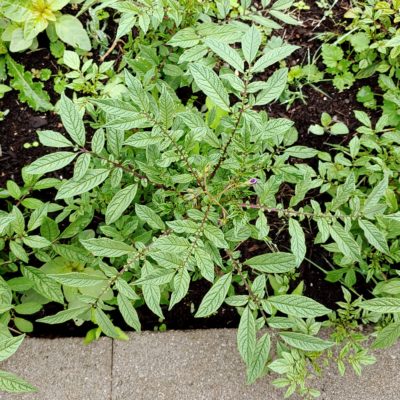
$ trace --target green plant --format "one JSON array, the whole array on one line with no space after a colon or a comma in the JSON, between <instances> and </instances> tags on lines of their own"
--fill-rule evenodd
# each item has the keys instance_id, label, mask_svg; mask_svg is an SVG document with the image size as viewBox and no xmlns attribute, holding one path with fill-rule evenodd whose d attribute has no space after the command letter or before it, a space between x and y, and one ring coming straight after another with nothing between
<instances>
[{"instance_id":1,"label":"green plant","mask_svg":"<svg viewBox=\"0 0 400 400\"><path fill-rule=\"evenodd\" d=\"M311 125L308 131L315 135L323 135L327 133L334 135L345 135L349 134L349 130L347 126L342 122L336 122L327 112L323 112L321 116L321 125L317 124Z\"/></svg>"},{"instance_id":2,"label":"green plant","mask_svg":"<svg viewBox=\"0 0 400 400\"><path fill-rule=\"evenodd\" d=\"M37 38L38 34L46 30L48 36L51 41L56 41L58 38L67 44L85 51L89 51L91 47L88 36L80 21L72 15L68 14L62 14L60 10L70 3L70 0L5 0L1 2L0 10L0 14L3 24L1 39L4 43L9 43L9 48L11 52L18 52L38 47Z\"/></svg>"}]
</instances>

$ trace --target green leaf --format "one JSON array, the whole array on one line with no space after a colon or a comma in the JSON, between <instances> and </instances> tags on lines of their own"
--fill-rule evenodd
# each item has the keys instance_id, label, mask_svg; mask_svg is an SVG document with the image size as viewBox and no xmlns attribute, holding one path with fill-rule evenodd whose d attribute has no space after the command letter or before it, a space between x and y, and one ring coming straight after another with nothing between
<instances>
[{"instance_id":1,"label":"green leaf","mask_svg":"<svg viewBox=\"0 0 400 400\"><path fill-rule=\"evenodd\" d=\"M182 300L186 295L189 289L190 281L190 276L185 266L180 268L174 278L173 282L173 286L174 290L173 291L170 299L169 310L171 310L173 306Z\"/></svg>"},{"instance_id":2,"label":"green leaf","mask_svg":"<svg viewBox=\"0 0 400 400\"><path fill-rule=\"evenodd\" d=\"M196 260L197 266L199 269L202 276L207 280L212 283L214 282L214 263L211 256L208 252L201 248L198 247L194 249L194 255Z\"/></svg>"},{"instance_id":3,"label":"green leaf","mask_svg":"<svg viewBox=\"0 0 400 400\"><path fill-rule=\"evenodd\" d=\"M354 239L352 235L342 227L339 223L335 222L330 226L329 231L330 229L330 234L337 245L340 251L347 257L353 261L359 261L361 257L361 250L358 244Z\"/></svg>"},{"instance_id":4,"label":"green leaf","mask_svg":"<svg viewBox=\"0 0 400 400\"><path fill-rule=\"evenodd\" d=\"M268 253L257 256L245 261L245 264L250 266L255 269L265 273L283 273L291 271L296 267L296 259L294 255L290 253L280 252L274 253Z\"/></svg>"},{"instance_id":5,"label":"green leaf","mask_svg":"<svg viewBox=\"0 0 400 400\"><path fill-rule=\"evenodd\" d=\"M159 99L159 104L160 122L164 128L169 129L172 125L174 119L175 111L175 106L173 98L167 90L165 86L162 87L161 95Z\"/></svg>"},{"instance_id":6,"label":"green leaf","mask_svg":"<svg viewBox=\"0 0 400 400\"><path fill-rule=\"evenodd\" d=\"M73 143L70 141L64 136L58 132L49 130L45 130L43 131L39 131L37 132L39 139L40 143L46 146L58 148L73 147Z\"/></svg>"},{"instance_id":7,"label":"green leaf","mask_svg":"<svg viewBox=\"0 0 400 400\"><path fill-rule=\"evenodd\" d=\"M331 208L332 210L336 210L342 205L346 203L354 192L356 188L355 176L354 173L350 173L346 179L346 180L344 184L339 186L337 190L336 195L333 197L332 202Z\"/></svg>"},{"instance_id":8,"label":"green leaf","mask_svg":"<svg viewBox=\"0 0 400 400\"><path fill-rule=\"evenodd\" d=\"M88 170L91 160L91 155L88 153L82 153L84 154L80 154L75 163L74 168L73 179L74 181L78 181L80 180L84 177Z\"/></svg>"},{"instance_id":9,"label":"green leaf","mask_svg":"<svg viewBox=\"0 0 400 400\"><path fill-rule=\"evenodd\" d=\"M289 232L291 239L291 250L294 255L296 259L296 266L299 267L305 257L306 253L306 249L305 236L302 228L299 222L292 218L289 221Z\"/></svg>"},{"instance_id":10,"label":"green leaf","mask_svg":"<svg viewBox=\"0 0 400 400\"><path fill-rule=\"evenodd\" d=\"M156 269L158 270L154 270L150 273L146 274L135 282L134 284L137 285L141 285L143 284L148 285L159 286L165 284L170 283L175 274L175 270L164 270Z\"/></svg>"},{"instance_id":11,"label":"green leaf","mask_svg":"<svg viewBox=\"0 0 400 400\"><path fill-rule=\"evenodd\" d=\"M249 306L246 306L241 316L237 334L237 341L238 349L246 365L250 365L252 359L256 345L256 329L255 320L253 315Z\"/></svg>"},{"instance_id":12,"label":"green leaf","mask_svg":"<svg viewBox=\"0 0 400 400\"><path fill-rule=\"evenodd\" d=\"M388 177L386 174L383 179L377 184L368 196L364 204L364 214L373 216L376 214L377 206L379 206L379 202L380 200L384 195L388 187Z\"/></svg>"},{"instance_id":13,"label":"green leaf","mask_svg":"<svg viewBox=\"0 0 400 400\"><path fill-rule=\"evenodd\" d=\"M37 249L49 247L52 243L50 241L40 236L36 235L32 235L32 236L25 237L22 239L24 244L34 249Z\"/></svg>"},{"instance_id":14,"label":"green leaf","mask_svg":"<svg viewBox=\"0 0 400 400\"><path fill-rule=\"evenodd\" d=\"M96 187L100 185L108 176L110 172L108 169L94 169L88 171L82 179L78 181L70 180L63 184L58 191L56 196L56 200L64 199L72 197L87 192Z\"/></svg>"},{"instance_id":15,"label":"green leaf","mask_svg":"<svg viewBox=\"0 0 400 400\"><path fill-rule=\"evenodd\" d=\"M4 215L0 216L0 235L3 235L5 230L10 224L10 223L14 221L16 217L13 215Z\"/></svg>"},{"instance_id":16,"label":"green leaf","mask_svg":"<svg viewBox=\"0 0 400 400\"><path fill-rule=\"evenodd\" d=\"M262 375L268 360L271 344L270 335L266 332L259 340L254 351L253 356L249 365L247 369L247 383L249 384L253 383Z\"/></svg>"},{"instance_id":17,"label":"green leaf","mask_svg":"<svg viewBox=\"0 0 400 400\"><path fill-rule=\"evenodd\" d=\"M104 313L104 311L99 308L96 308L94 314L95 314L95 318L98 325L101 329L104 334L110 337L115 339L119 337L120 336L116 329L116 328L112 323L108 316Z\"/></svg>"},{"instance_id":18,"label":"green leaf","mask_svg":"<svg viewBox=\"0 0 400 400\"><path fill-rule=\"evenodd\" d=\"M369 300L364 301L360 303L359 307L368 311L385 314L390 313L400 313L400 298L384 297L376 298Z\"/></svg>"},{"instance_id":19,"label":"green leaf","mask_svg":"<svg viewBox=\"0 0 400 400\"><path fill-rule=\"evenodd\" d=\"M144 205L136 204L135 205L135 210L136 214L139 218L141 220L145 222L153 229L158 229L162 230L165 229L165 225L161 218L150 208Z\"/></svg>"},{"instance_id":20,"label":"green leaf","mask_svg":"<svg viewBox=\"0 0 400 400\"><path fill-rule=\"evenodd\" d=\"M153 249L160 251L168 252L173 253L184 253L188 250L190 245L187 239L172 234L167 236L162 236L156 239L153 243Z\"/></svg>"},{"instance_id":21,"label":"green leaf","mask_svg":"<svg viewBox=\"0 0 400 400\"><path fill-rule=\"evenodd\" d=\"M242 42L242 48L243 54L247 62L248 62L250 65L255 58L261 44L261 36L259 30L255 26L251 26L247 31L243 37Z\"/></svg>"},{"instance_id":22,"label":"green leaf","mask_svg":"<svg viewBox=\"0 0 400 400\"><path fill-rule=\"evenodd\" d=\"M47 324L60 324L65 322L71 319L75 319L76 318L80 315L86 312L90 309L89 305L83 305L85 306L81 306L64 310L61 311L54 315L44 317L36 320L36 322L46 323Z\"/></svg>"},{"instance_id":23,"label":"green leaf","mask_svg":"<svg viewBox=\"0 0 400 400\"><path fill-rule=\"evenodd\" d=\"M27 167L26 168L26 172L30 174L34 174L41 175L50 172L58 170L63 168L74 160L77 155L77 153L62 151L44 155L36 160Z\"/></svg>"},{"instance_id":24,"label":"green leaf","mask_svg":"<svg viewBox=\"0 0 400 400\"><path fill-rule=\"evenodd\" d=\"M111 116L116 116L119 118L135 118L140 117L140 113L138 113L136 108L132 104L125 101L120 100L116 99L92 99L91 102L95 104L101 108L105 112Z\"/></svg>"},{"instance_id":25,"label":"green leaf","mask_svg":"<svg viewBox=\"0 0 400 400\"><path fill-rule=\"evenodd\" d=\"M161 294L159 286L145 284L145 285L142 286L142 290L145 301L146 304L151 311L158 316L163 319L164 317L160 304Z\"/></svg>"},{"instance_id":26,"label":"green leaf","mask_svg":"<svg viewBox=\"0 0 400 400\"><path fill-rule=\"evenodd\" d=\"M136 332L141 330L141 326L138 315L136 311L131 302L132 301L123 295L124 294L119 293L117 296L117 301L119 310L126 324L133 328Z\"/></svg>"},{"instance_id":27,"label":"green leaf","mask_svg":"<svg viewBox=\"0 0 400 400\"><path fill-rule=\"evenodd\" d=\"M221 81L217 75L212 69L201 64L191 64L189 68L192 75L197 85L205 94L211 98L214 103L225 111L229 111L230 109L229 97L227 92Z\"/></svg>"},{"instance_id":28,"label":"green leaf","mask_svg":"<svg viewBox=\"0 0 400 400\"><path fill-rule=\"evenodd\" d=\"M137 184L133 184L119 191L114 195L107 208L105 215L106 224L109 225L113 223L119 219L132 202L137 192L137 188L138 188Z\"/></svg>"},{"instance_id":29,"label":"green leaf","mask_svg":"<svg viewBox=\"0 0 400 400\"><path fill-rule=\"evenodd\" d=\"M385 348L389 347L396 343L396 342L400 336L400 322L393 322L388 325L381 330L377 332L376 340L374 342L372 346L374 349Z\"/></svg>"},{"instance_id":30,"label":"green leaf","mask_svg":"<svg viewBox=\"0 0 400 400\"><path fill-rule=\"evenodd\" d=\"M293 332L281 332L280 336L287 344L293 347L304 351L311 352L321 352L334 345L334 343L317 337L301 333Z\"/></svg>"},{"instance_id":31,"label":"green leaf","mask_svg":"<svg viewBox=\"0 0 400 400\"><path fill-rule=\"evenodd\" d=\"M65 286L81 288L94 286L103 283L108 282L105 276L83 273L85 272L69 272L71 273L59 274L53 274L49 275L51 278Z\"/></svg>"},{"instance_id":32,"label":"green leaf","mask_svg":"<svg viewBox=\"0 0 400 400\"><path fill-rule=\"evenodd\" d=\"M134 248L123 242L114 240L107 238L91 238L93 239L80 240L81 244L90 252L95 256L106 257L118 257L134 252L135 250Z\"/></svg>"},{"instance_id":33,"label":"green leaf","mask_svg":"<svg viewBox=\"0 0 400 400\"><path fill-rule=\"evenodd\" d=\"M293 45L288 44L284 44L283 46L276 48L271 49L267 49L264 51L264 55L259 58L255 63L251 69L252 73L258 73L263 71L267 68L275 63L280 61L292 54L296 50L301 47Z\"/></svg>"},{"instance_id":34,"label":"green leaf","mask_svg":"<svg viewBox=\"0 0 400 400\"><path fill-rule=\"evenodd\" d=\"M269 297L268 300L277 310L288 315L291 315L302 318L313 318L327 314L332 311L314 300L304 296L298 295L279 295Z\"/></svg>"},{"instance_id":35,"label":"green leaf","mask_svg":"<svg viewBox=\"0 0 400 400\"><path fill-rule=\"evenodd\" d=\"M224 236L223 232L217 227L212 225L206 224L203 231L208 240L214 245L219 248L229 248L228 244L225 239Z\"/></svg>"},{"instance_id":36,"label":"green leaf","mask_svg":"<svg viewBox=\"0 0 400 400\"><path fill-rule=\"evenodd\" d=\"M389 254L389 248L386 239L384 235L374 224L369 221L365 220L359 220L358 222L365 235L365 236L369 243L373 246L379 251L386 254Z\"/></svg>"},{"instance_id":37,"label":"green leaf","mask_svg":"<svg viewBox=\"0 0 400 400\"><path fill-rule=\"evenodd\" d=\"M115 287L120 293L126 297L131 300L137 300L140 298L136 293L132 287L125 280L121 278L117 278L117 279L115 283Z\"/></svg>"},{"instance_id":38,"label":"green leaf","mask_svg":"<svg viewBox=\"0 0 400 400\"><path fill-rule=\"evenodd\" d=\"M131 74L129 73L128 69L124 69L125 76L125 80L130 96L133 101L139 108L141 110L145 112L149 112L149 104L150 106L149 98L140 81Z\"/></svg>"},{"instance_id":39,"label":"green leaf","mask_svg":"<svg viewBox=\"0 0 400 400\"><path fill-rule=\"evenodd\" d=\"M216 282L206 294L203 299L195 316L197 318L206 317L212 314L217 311L224 301L230 286L232 278L232 274L228 273L219 278Z\"/></svg>"},{"instance_id":40,"label":"green leaf","mask_svg":"<svg viewBox=\"0 0 400 400\"><path fill-rule=\"evenodd\" d=\"M83 148L85 145L86 137L84 125L82 119L78 110L76 106L69 98L62 93L60 103L60 114L62 122L65 128L73 141Z\"/></svg>"},{"instance_id":41,"label":"green leaf","mask_svg":"<svg viewBox=\"0 0 400 400\"><path fill-rule=\"evenodd\" d=\"M49 207L50 206L46 203L41 206L32 212L32 213L29 219L27 228L29 232L34 230L39 227L40 227L46 217L48 212Z\"/></svg>"},{"instance_id":42,"label":"green leaf","mask_svg":"<svg viewBox=\"0 0 400 400\"><path fill-rule=\"evenodd\" d=\"M72 47L79 48L83 50L88 51L91 49L91 45L89 37L87 33L79 19L69 14L65 14L58 17L54 24L57 35L62 41L72 46Z\"/></svg>"},{"instance_id":43,"label":"green leaf","mask_svg":"<svg viewBox=\"0 0 400 400\"><path fill-rule=\"evenodd\" d=\"M276 100L280 97L286 86L288 75L288 68L283 68L274 72L270 78L266 81L266 86L257 96L255 105L264 105Z\"/></svg>"},{"instance_id":44,"label":"green leaf","mask_svg":"<svg viewBox=\"0 0 400 400\"><path fill-rule=\"evenodd\" d=\"M11 337L6 339L0 340L0 361L3 361L13 355L18 349L24 339L25 335L18 335L20 336ZM0 389L1 391L1 386Z\"/></svg>"},{"instance_id":45,"label":"green leaf","mask_svg":"<svg viewBox=\"0 0 400 400\"><path fill-rule=\"evenodd\" d=\"M171 45L170 46L186 48L190 48L198 44L199 42L199 37L193 27L189 27L179 31L171 38L167 44Z\"/></svg>"},{"instance_id":46,"label":"green leaf","mask_svg":"<svg viewBox=\"0 0 400 400\"><path fill-rule=\"evenodd\" d=\"M30 72L26 72L23 66L14 61L8 54L6 58L8 70L8 74L13 78L10 84L14 89L19 91L19 99L27 104L36 111L48 111L54 109L50 102L50 97L43 89L43 84L40 82L33 82L32 75Z\"/></svg>"},{"instance_id":47,"label":"green leaf","mask_svg":"<svg viewBox=\"0 0 400 400\"><path fill-rule=\"evenodd\" d=\"M21 271L24 277L30 280L33 284L33 288L40 294L50 300L52 300L62 304L64 303L64 297L59 284L52 278L39 269L27 266L21 266Z\"/></svg>"},{"instance_id":48,"label":"green leaf","mask_svg":"<svg viewBox=\"0 0 400 400\"><path fill-rule=\"evenodd\" d=\"M206 39L205 44L216 54L224 61L231 65L235 69L243 73L244 71L244 63L238 52L228 45L228 44L211 39Z\"/></svg>"},{"instance_id":49,"label":"green leaf","mask_svg":"<svg viewBox=\"0 0 400 400\"><path fill-rule=\"evenodd\" d=\"M24 393L37 392L36 388L24 380L11 373L4 371L0 371L0 385L1 391L12 393Z\"/></svg>"}]
</instances>

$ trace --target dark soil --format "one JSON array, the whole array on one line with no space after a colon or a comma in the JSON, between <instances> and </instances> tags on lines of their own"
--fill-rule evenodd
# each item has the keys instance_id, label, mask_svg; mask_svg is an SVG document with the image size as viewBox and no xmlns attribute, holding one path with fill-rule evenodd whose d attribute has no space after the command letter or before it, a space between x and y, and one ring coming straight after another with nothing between
<instances>
[{"instance_id":1,"label":"dark soil","mask_svg":"<svg viewBox=\"0 0 400 400\"><path fill-rule=\"evenodd\" d=\"M330 152L332 144L347 143L354 133L356 122L352 110L363 109L355 99L358 87L367 83L357 83L351 90L339 93L328 83L318 85L322 93L309 86L303 87L303 93L306 103L298 100L288 109L285 105L273 104L266 107L268 114L273 117L285 117L294 121L299 133L299 144ZM24 149L24 144L37 140L36 129L62 131L62 126L58 116L52 112L42 113L32 111L28 106L20 102L15 92L9 92L0 102L0 110L9 109L10 113L0 125L0 162L2 166L0 173L0 188L5 186L6 182L11 179L21 184L20 168L52 150L42 146L36 148ZM215 316L204 319L196 319L193 315L210 286L208 282L202 280L191 283L189 292L185 299L168 312L167 306L162 306L165 318L162 322L145 306L137 308L143 330L151 330L163 323L169 329L191 329L237 327L239 318L236 310L224 305ZM342 28L338 22L350 5L348 0L339 1L334 10L335 15L333 20L327 18L321 22L323 14L314 2L309 0L310 10L301 12L302 26L287 27L280 33L288 42L302 46L289 61L289 65L300 64L307 60L308 54L316 54L320 45L319 40L312 40L319 33L327 31L340 33ZM306 260L299 269L299 276L293 287L302 279L305 283L305 294L332 309L337 307L336 302L342 299L340 284L327 283L324 279L324 273ZM350 128L350 134L346 136L318 137L308 133L309 126L320 122L320 116L323 111L327 112L334 118L345 123ZM36 324L34 335L50 337L63 336L84 336L92 324L86 323L78 328L72 321L60 326L56 325ZM39 51L17 55L16 60L24 65L27 70L32 69L50 68L55 74L58 68L47 49L40 49ZM313 244L314 230L312 226L305 227L307 239L307 258L323 268L329 270L324 257L329 255L324 249ZM276 244L281 251L286 251L289 238L287 230L283 229L283 222L274 215L269 215L268 219L271 227L271 235L277 238ZM266 246L257 242L248 242L242 247L243 259L249 258L266 251ZM60 311L60 305L48 304L39 314L28 317L34 320ZM282 189L280 201L286 204L293 193L293 189L288 186ZM123 322L119 312L112 312L113 322L124 329L129 329ZM59 96L51 90L52 80L45 84L54 105ZM111 43L114 36L114 28L110 25L107 29Z\"/></svg>"}]
</instances>

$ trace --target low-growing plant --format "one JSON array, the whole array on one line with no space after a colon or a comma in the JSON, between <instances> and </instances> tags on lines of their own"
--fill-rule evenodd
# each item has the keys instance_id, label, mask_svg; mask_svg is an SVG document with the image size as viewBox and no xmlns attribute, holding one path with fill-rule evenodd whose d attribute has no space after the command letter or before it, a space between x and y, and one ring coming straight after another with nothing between
<instances>
[{"instance_id":1,"label":"low-growing plant","mask_svg":"<svg viewBox=\"0 0 400 400\"><path fill-rule=\"evenodd\" d=\"M4 284L9 294L0 322L20 331L30 331L29 319L19 316L36 312L49 302L57 302L65 308L56 314L39 319L39 323L58 324L72 319L79 323L91 321L99 326L88 333L88 342L103 333L114 338L125 338L125 334L113 324L110 312L117 308L130 328L141 330L136 308L144 304L163 320L163 303L171 309L187 295L191 280L203 279L211 285L194 316L202 318L215 314L224 302L239 310L238 349L247 367L248 382L252 382L270 370L284 375L274 383L287 389L287 396L296 392L304 396L318 396L318 391L307 384L308 377L319 370L318 364L334 360L342 373L347 360L357 372L373 361L364 345L366 337L356 332L359 321L380 323L377 341L387 345L387 332L398 327L391 315L399 310L398 298L388 295L381 281L395 273L391 266L396 259L397 237L388 233L389 222L397 219L397 180L391 169L378 162L373 180L354 137L349 156L346 149L337 149L336 155L296 144L298 133L289 119L271 117L256 109L278 99L286 87L288 68L277 68L265 82L257 80L257 75L294 52L297 46L261 50L263 39L259 29L251 26L236 41L236 48L220 41L192 36L193 46L202 40L206 51L201 58L186 62L183 71L195 90L200 90L207 98L199 109L182 103L169 85L159 78L149 80L147 75L124 72L125 91L120 99L90 99L90 120L83 121L83 111L63 94L60 103L60 116L69 137L54 131L37 132L42 145L61 149L42 157L23 170L23 188L10 181L0 195L6 202L6 210L0 213L2 275L8 276ZM313 242L333 254L328 279L338 281L349 288L337 312L304 295L302 282L294 288L300 266L306 261L307 238L311 233ZM362 301L353 285L358 274L370 277L377 285L377 299ZM248 258L242 254L248 240L258 242L264 253ZM44 174L69 166L70 179L42 178ZM283 183L294 189L288 205L277 197ZM324 114L322 128L332 133L342 125ZM336 328L330 340L316 337L322 325ZM289 240L279 241L275 225L269 223L273 216L279 220L278 229L287 232ZM380 271L369 272L371 260L384 260L388 264ZM306 196L313 189L328 197L321 203ZM42 199L40 192L49 189L56 189L55 200ZM180 47L185 36L178 32L168 43ZM305 160L316 157L321 160L315 171ZM277 343L277 357L271 360L270 350L273 338ZM374 130L360 133L375 135L386 127L381 121ZM368 140L360 137L359 148L369 144ZM364 114L357 117L369 126ZM273 332L262 332L265 326L273 328Z\"/></svg>"}]
</instances>

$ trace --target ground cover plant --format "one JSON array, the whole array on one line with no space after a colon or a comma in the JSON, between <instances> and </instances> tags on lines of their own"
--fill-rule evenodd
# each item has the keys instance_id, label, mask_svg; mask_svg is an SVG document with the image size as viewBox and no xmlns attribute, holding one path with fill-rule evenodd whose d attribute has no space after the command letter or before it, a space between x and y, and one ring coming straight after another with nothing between
<instances>
[{"instance_id":1,"label":"ground cover plant","mask_svg":"<svg viewBox=\"0 0 400 400\"><path fill-rule=\"evenodd\" d=\"M186 328L223 326L238 327L238 350L247 368L247 381L251 384L268 373L278 375L273 382L288 397L296 392L305 398L320 396L311 379L334 362L342 375L350 365L357 373L374 362L373 349L392 345L400 336L399 220L399 59L398 4L371 0L365 2L223 1L94 1L76 2L41 1L5 3L1 7L0 90L3 125L1 139L3 166L0 194L0 361L16 351L24 336L56 331L60 324L73 334L84 334L86 344L103 334L116 339L126 340L125 330ZM13 392L35 390L31 385L7 372L0 372L0 389ZM73 44L57 31L57 23L66 16L75 21L77 38ZM29 18L41 21L32 32ZM330 336L321 338L321 328L329 328ZM315 40L303 41L297 31ZM27 155L21 162L15 152ZM367 323L375 329L361 329ZM46 57L36 60L41 51Z\"/></svg>"}]
</instances>

